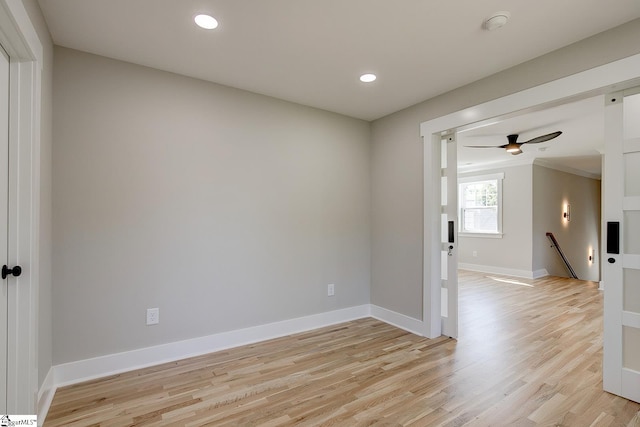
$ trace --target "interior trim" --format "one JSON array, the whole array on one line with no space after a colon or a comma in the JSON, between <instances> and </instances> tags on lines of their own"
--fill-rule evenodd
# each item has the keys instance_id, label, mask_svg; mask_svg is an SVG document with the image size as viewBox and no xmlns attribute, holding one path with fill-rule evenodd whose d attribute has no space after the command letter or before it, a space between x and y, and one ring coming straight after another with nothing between
<instances>
[{"instance_id":1,"label":"interior trim","mask_svg":"<svg viewBox=\"0 0 640 427\"><path fill-rule=\"evenodd\" d=\"M532 270L534 271L514 269L492 266L471 264L467 263L459 263L459 268L463 270L467 270L485 273L504 275L530 279L535 279L548 276L549 274L546 269Z\"/></svg>"},{"instance_id":2,"label":"interior trim","mask_svg":"<svg viewBox=\"0 0 640 427\"><path fill-rule=\"evenodd\" d=\"M424 141L423 160L423 210L423 317L425 336L435 339L441 332L440 261L440 231L439 227L440 207L440 148L441 134L476 128L486 121L499 119L515 112L526 113L605 93L614 89L619 90L636 86L640 80L640 54L631 56L561 78L442 116L420 123L420 134Z\"/></svg>"},{"instance_id":3,"label":"interior trim","mask_svg":"<svg viewBox=\"0 0 640 427\"><path fill-rule=\"evenodd\" d=\"M405 315L400 313L396 312L371 304L370 307L371 317L409 332L423 337L422 329L423 325L422 321Z\"/></svg>"},{"instance_id":4,"label":"interior trim","mask_svg":"<svg viewBox=\"0 0 640 427\"><path fill-rule=\"evenodd\" d=\"M54 373L54 386L60 387L124 372L196 356L254 343L358 319L370 316L370 308L367 304L342 309L231 331L149 347L56 365L53 367Z\"/></svg>"},{"instance_id":5,"label":"interior trim","mask_svg":"<svg viewBox=\"0 0 640 427\"><path fill-rule=\"evenodd\" d=\"M52 366L49 370L39 390L37 398L37 414L39 422L39 426L43 424L52 402L57 387L55 387L54 382L54 369Z\"/></svg>"},{"instance_id":6,"label":"interior trim","mask_svg":"<svg viewBox=\"0 0 640 427\"><path fill-rule=\"evenodd\" d=\"M375 305L365 304L358 306L297 318L181 341L149 347L56 365L51 368L38 393L38 419L44 422L57 388L107 376L232 348L320 328L363 318L371 317L417 335L421 335L422 321L407 316Z\"/></svg>"},{"instance_id":7,"label":"interior trim","mask_svg":"<svg viewBox=\"0 0 640 427\"><path fill-rule=\"evenodd\" d=\"M30 414L36 411L39 386L38 369L39 360L38 349L38 295L40 284L40 185L41 79L43 63L43 48L36 31L22 2L13 0L0 0L0 42L10 57L10 84L9 163L16 166L9 169L9 263L16 265L19 261L25 268L20 278L15 278L7 289L9 301L8 311L7 356L7 396L6 409L9 414Z\"/></svg>"}]
</instances>

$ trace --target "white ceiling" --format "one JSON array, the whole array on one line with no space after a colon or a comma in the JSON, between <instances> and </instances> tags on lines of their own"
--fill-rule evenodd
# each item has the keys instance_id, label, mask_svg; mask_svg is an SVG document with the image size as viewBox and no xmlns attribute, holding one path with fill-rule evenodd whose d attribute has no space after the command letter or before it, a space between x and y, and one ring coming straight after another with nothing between
<instances>
[{"instance_id":1,"label":"white ceiling","mask_svg":"<svg viewBox=\"0 0 640 427\"><path fill-rule=\"evenodd\" d=\"M39 0L55 44L219 83L367 120L373 120L639 17L640 0L455 0L162 0ZM491 33L482 29L484 19L501 10L511 11L511 21L504 27ZM193 16L202 12L213 14L221 24L216 30L207 31L197 28L192 21ZM376 73L379 79L370 85L359 82L358 76L366 72ZM522 124L523 137L528 138L545 132L545 127L527 134L524 130L539 126ZM556 145L569 144L569 135L561 135Z\"/></svg>"},{"instance_id":2,"label":"white ceiling","mask_svg":"<svg viewBox=\"0 0 640 427\"><path fill-rule=\"evenodd\" d=\"M566 104L551 108L514 117L481 127L457 133L459 171L463 172L512 165L531 163L537 158L549 166L572 172L578 172L587 176L599 177L601 173L601 154L604 147L604 96L598 96L591 98ZM541 135L549 134L556 131L564 132L558 137L545 143L533 144L523 144L521 148L523 153L515 156L506 152L504 148L467 148L466 146L488 145L499 146L507 143L507 134L519 134L518 142L527 141Z\"/></svg>"}]
</instances>

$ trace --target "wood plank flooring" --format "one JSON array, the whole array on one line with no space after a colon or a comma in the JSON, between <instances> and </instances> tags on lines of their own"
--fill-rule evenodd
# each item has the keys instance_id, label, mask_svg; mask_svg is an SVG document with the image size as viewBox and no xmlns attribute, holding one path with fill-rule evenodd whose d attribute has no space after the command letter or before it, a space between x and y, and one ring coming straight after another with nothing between
<instances>
[{"instance_id":1,"label":"wood plank flooring","mask_svg":"<svg viewBox=\"0 0 640 427\"><path fill-rule=\"evenodd\" d=\"M460 271L460 336L458 341L442 337L434 340L424 339L373 319L364 319L270 341L126 373L58 389L44 427L71 426L329 426L640 426L640 405L602 391L601 365L602 353L602 296L595 283L550 277L536 280L519 279Z\"/></svg>"}]
</instances>

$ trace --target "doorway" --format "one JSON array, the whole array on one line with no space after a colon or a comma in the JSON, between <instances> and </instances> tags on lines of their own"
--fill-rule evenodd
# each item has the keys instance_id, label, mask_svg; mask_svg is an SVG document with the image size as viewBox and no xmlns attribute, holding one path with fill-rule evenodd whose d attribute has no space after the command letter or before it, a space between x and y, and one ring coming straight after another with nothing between
<instances>
[{"instance_id":1,"label":"doorway","mask_svg":"<svg viewBox=\"0 0 640 427\"><path fill-rule=\"evenodd\" d=\"M636 70L640 69L640 54L571 76L448 115L421 124L421 134L425 140L424 155L424 217L424 290L423 317L425 337L435 338L442 333L442 323L440 286L441 264L439 254L436 250L440 243L440 227L434 225L440 214L441 187L439 186L441 171L435 159L441 159L441 140L443 135L471 127L479 126L500 119L525 112L537 111L557 105L639 85L640 79ZM607 334L611 332L605 329L605 342ZM603 250L600 255L605 255Z\"/></svg>"},{"instance_id":2,"label":"doorway","mask_svg":"<svg viewBox=\"0 0 640 427\"><path fill-rule=\"evenodd\" d=\"M547 276L570 276L574 270L580 280L600 282L600 260L599 256L601 197L602 155L604 148L604 96L600 95L497 121L489 125L458 132L458 163L460 215L465 217L460 226L458 261L461 269L532 279ZM571 267L567 267L547 236L549 232L553 234ZM512 154L506 150L509 136L518 141L519 149ZM573 211L565 215L568 206Z\"/></svg>"}]
</instances>

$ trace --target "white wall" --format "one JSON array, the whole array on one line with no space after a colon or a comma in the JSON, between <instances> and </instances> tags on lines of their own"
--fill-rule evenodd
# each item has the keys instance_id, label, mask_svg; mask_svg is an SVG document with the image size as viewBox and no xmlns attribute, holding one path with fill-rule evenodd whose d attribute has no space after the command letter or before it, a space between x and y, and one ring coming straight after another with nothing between
<instances>
[{"instance_id":1,"label":"white wall","mask_svg":"<svg viewBox=\"0 0 640 427\"><path fill-rule=\"evenodd\" d=\"M626 24L529 61L502 72L426 101L378 120L372 123L372 244L371 303L417 319L422 319L422 291L423 182L422 177L423 144L419 132L420 123L475 105L567 76L632 55L640 53L640 20L635 20Z\"/></svg>"},{"instance_id":2,"label":"white wall","mask_svg":"<svg viewBox=\"0 0 640 427\"><path fill-rule=\"evenodd\" d=\"M552 232L556 238L579 279L595 281L600 281L599 255L601 198L601 181L564 172L533 164L533 255L534 269L546 269L551 275L569 277L569 274L546 236L546 232ZM563 217L563 206L568 202L571 206L571 219L568 223ZM595 259L589 263L588 256L590 247L594 251Z\"/></svg>"},{"instance_id":3,"label":"white wall","mask_svg":"<svg viewBox=\"0 0 640 427\"><path fill-rule=\"evenodd\" d=\"M53 362L57 364L369 303L370 266L370 125L366 122L222 86L58 47L55 51L54 93L53 210L54 229ZM160 325L145 326L146 308L160 307ZM326 297L329 282L336 284L336 297Z\"/></svg>"},{"instance_id":4,"label":"white wall","mask_svg":"<svg viewBox=\"0 0 640 427\"><path fill-rule=\"evenodd\" d=\"M503 238L473 237L459 236L459 264L468 264L492 267L496 270L514 270L525 275L532 274L532 197L532 165L521 165L517 166L460 174L459 177L468 177L498 173L504 173L503 186ZM472 256L475 250L477 256Z\"/></svg>"},{"instance_id":5,"label":"white wall","mask_svg":"<svg viewBox=\"0 0 640 427\"><path fill-rule=\"evenodd\" d=\"M422 319L423 236L423 197L422 141L419 137L419 119L416 115L407 118L405 114L399 114L372 123L372 252L371 291L372 303L393 311L418 319Z\"/></svg>"}]
</instances>

